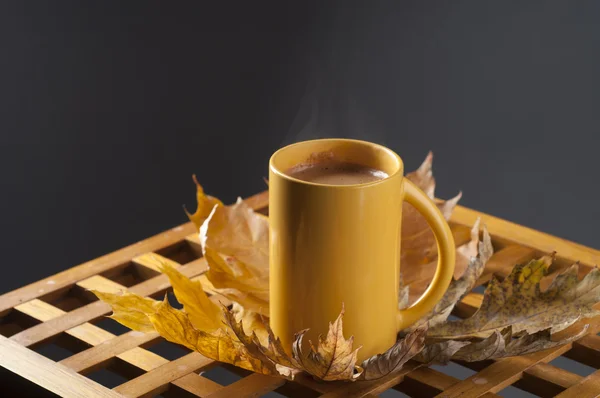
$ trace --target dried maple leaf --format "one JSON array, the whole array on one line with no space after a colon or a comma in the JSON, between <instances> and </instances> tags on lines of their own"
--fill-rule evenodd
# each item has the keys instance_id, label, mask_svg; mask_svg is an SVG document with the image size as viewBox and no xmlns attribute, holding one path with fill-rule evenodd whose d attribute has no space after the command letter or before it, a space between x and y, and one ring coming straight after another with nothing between
<instances>
[{"instance_id":1,"label":"dried maple leaf","mask_svg":"<svg viewBox=\"0 0 600 398\"><path fill-rule=\"evenodd\" d=\"M403 205L403 215L401 239L402 243L401 256L401 263L406 272L413 267L431 262L435 257L437 248L435 238L428 224L421 214L411 205L405 202ZM407 174L406 177L414 183L422 190L433 200L434 199L435 181L432 172L432 166L433 154L430 152L420 167L415 171ZM449 200L438 202L437 205L446 219L449 219L452 212L462 195L460 192L457 196Z\"/></svg>"},{"instance_id":2,"label":"dried maple leaf","mask_svg":"<svg viewBox=\"0 0 600 398\"><path fill-rule=\"evenodd\" d=\"M159 302L150 298L142 297L138 295L127 292L123 292L119 294L108 293L92 290L93 293L101 300L108 304L112 307L113 313L109 317L129 328L138 331L147 333L156 330L147 315L148 314L154 312L158 309Z\"/></svg>"},{"instance_id":3,"label":"dried maple leaf","mask_svg":"<svg viewBox=\"0 0 600 398\"><path fill-rule=\"evenodd\" d=\"M216 206L200 228L200 237L205 257L209 265L208 278L218 293L238 303L248 310L267 316L269 315L269 235L269 226L267 217L253 211L246 203L240 199L232 206Z\"/></svg>"},{"instance_id":4,"label":"dried maple leaf","mask_svg":"<svg viewBox=\"0 0 600 398\"><path fill-rule=\"evenodd\" d=\"M299 366L308 373L322 380L351 380L357 378L360 374L360 369L356 368L357 354L360 347L353 349L353 336L346 340L343 335L343 324L342 320L344 312L343 307L340 314L334 322L329 324L329 329L325 338L319 336L317 348L309 340L310 348L308 353L303 352L303 338L307 330L301 331L296 334L292 350L294 359Z\"/></svg>"},{"instance_id":5,"label":"dried maple leaf","mask_svg":"<svg viewBox=\"0 0 600 398\"><path fill-rule=\"evenodd\" d=\"M223 205L223 203L218 199L209 195L206 195L202 186L198 182L195 175L192 176L194 182L196 186L197 208L193 214L189 213L184 207L184 210L188 216L188 217L196 226L198 229L202 225L213 209L215 205Z\"/></svg>"},{"instance_id":6,"label":"dried maple leaf","mask_svg":"<svg viewBox=\"0 0 600 398\"><path fill-rule=\"evenodd\" d=\"M483 228L483 240L479 242L479 220L477 220L471 232L472 238L472 242L476 242L478 249L478 254L470 259L470 261L463 275L458 279L453 279L441 300L437 303L433 309L413 325L407 331L415 330L425 324L432 328L445 322L456 305L466 294L470 292L476 282L483 272L486 263L491 257L493 253L493 249L490 236L485 225Z\"/></svg>"},{"instance_id":7,"label":"dried maple leaf","mask_svg":"<svg viewBox=\"0 0 600 398\"><path fill-rule=\"evenodd\" d=\"M447 364L456 352L465 346L469 345L470 341L462 341L449 340L433 343L427 342L424 348L413 358L417 361L426 364L424 365L439 364Z\"/></svg>"},{"instance_id":8,"label":"dried maple leaf","mask_svg":"<svg viewBox=\"0 0 600 398\"><path fill-rule=\"evenodd\" d=\"M236 322L241 322L244 326L245 333L250 334L254 333L257 337L262 345L268 345L269 332L268 331L268 325L263 316L255 312L247 310L239 304L234 302L232 305L231 312Z\"/></svg>"},{"instance_id":9,"label":"dried maple leaf","mask_svg":"<svg viewBox=\"0 0 600 398\"><path fill-rule=\"evenodd\" d=\"M567 344L580 338L587 333L588 324L580 332L565 339L552 341L550 329L543 330L532 334L523 333L517 337L513 336L511 326L501 332L497 330L485 339L476 339L472 341L466 341L448 340L429 344L415 359L421 362L429 364L435 363L446 364L451 360L459 360L471 362L488 360L514 356L519 356Z\"/></svg>"},{"instance_id":10,"label":"dried maple leaf","mask_svg":"<svg viewBox=\"0 0 600 398\"><path fill-rule=\"evenodd\" d=\"M173 288L176 298L183 306L184 310L188 315L191 321L196 327L206 331L211 331L221 328L223 324L223 315L219 306L208 298L207 294L203 291L202 284L198 281L192 281L179 272L171 266L157 259L160 263L159 270L167 275Z\"/></svg>"},{"instance_id":11,"label":"dried maple leaf","mask_svg":"<svg viewBox=\"0 0 600 398\"><path fill-rule=\"evenodd\" d=\"M522 332L532 334L547 329L554 333L564 329L583 317L592 317L600 313L592 307L600 300L600 271L596 267L578 282L578 263L572 266L557 276L545 292L540 290L540 280L545 276L552 261L551 256L545 256L537 260L533 260L526 264L515 266L510 275L501 282L493 277L485 292L482 305L474 315L466 319L446 322L429 328L428 338L446 339L485 338L510 326L515 334Z\"/></svg>"},{"instance_id":12,"label":"dried maple leaf","mask_svg":"<svg viewBox=\"0 0 600 398\"><path fill-rule=\"evenodd\" d=\"M100 299L110 304L114 313L111 317L126 326L134 330L144 332L156 331L168 341L184 346L214 360L232 364L239 367L256 372L269 375L283 375L271 361L264 361L262 357L257 357L256 352L250 351L244 341L240 341L238 335L241 330L241 322L236 323L234 314L225 308L220 316L224 320L219 329L203 330L203 325L194 324L186 311L176 309L171 306L166 298L162 302L130 293L120 294L106 293L93 291ZM239 326L239 330L231 329L233 325ZM201 296L200 292L195 296Z\"/></svg>"},{"instance_id":13,"label":"dried maple leaf","mask_svg":"<svg viewBox=\"0 0 600 398\"><path fill-rule=\"evenodd\" d=\"M236 320L234 314L224 308L224 311L226 323L233 332L237 338L245 347L251 357L261 362L262 366L268 369L270 374L278 374L286 377L293 378L300 370L296 368L294 363L284 351L278 351L281 347L277 347L273 352L264 347L257 336L255 330L249 334L243 329L248 329L243 327L243 320ZM263 324L264 331L269 330L268 335L272 335L269 325Z\"/></svg>"},{"instance_id":14,"label":"dried maple leaf","mask_svg":"<svg viewBox=\"0 0 600 398\"><path fill-rule=\"evenodd\" d=\"M371 380L378 379L401 369L405 363L419 353L423 349L426 332L426 327L415 330L403 338L398 340L394 346L393 346L384 353L376 355L364 361L361 365L363 371L358 380Z\"/></svg>"}]
</instances>

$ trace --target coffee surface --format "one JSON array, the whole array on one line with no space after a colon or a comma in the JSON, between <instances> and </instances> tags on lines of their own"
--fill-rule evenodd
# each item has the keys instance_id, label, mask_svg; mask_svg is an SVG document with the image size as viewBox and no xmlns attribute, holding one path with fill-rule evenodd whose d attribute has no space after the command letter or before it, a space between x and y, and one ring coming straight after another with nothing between
<instances>
[{"instance_id":1,"label":"coffee surface","mask_svg":"<svg viewBox=\"0 0 600 398\"><path fill-rule=\"evenodd\" d=\"M332 185L348 185L361 184L379 180L389 176L383 171L357 164L344 162L340 162L328 160L322 162L298 165L288 170L287 174L293 177L304 181Z\"/></svg>"}]
</instances>

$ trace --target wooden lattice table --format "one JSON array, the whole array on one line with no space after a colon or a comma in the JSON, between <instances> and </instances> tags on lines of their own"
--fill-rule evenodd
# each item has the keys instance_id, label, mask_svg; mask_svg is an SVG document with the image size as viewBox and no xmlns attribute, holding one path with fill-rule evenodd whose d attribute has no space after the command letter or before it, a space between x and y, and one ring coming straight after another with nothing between
<instances>
[{"instance_id":1,"label":"wooden lattice table","mask_svg":"<svg viewBox=\"0 0 600 398\"><path fill-rule=\"evenodd\" d=\"M108 331L106 315L112 310L87 291L92 288L105 291L127 290L144 296L161 297L170 289L167 277L158 273L150 252L168 259L190 278L202 278L207 268L193 224L187 223L140 242L0 296L0 365L58 395L68 397L133 397L158 395L180 397L256 397L268 394L272 396L307 397L323 395L327 397L344 397L375 396L391 389L413 397L492 397L510 385L541 397L600 397L600 370L592 371L586 378L548 363L562 356L596 369L600 368L600 321L592 320L589 334L575 343L525 356L485 362L457 364L476 372L462 381L443 372L444 368L419 368L410 363L400 372L373 382L337 383L319 383L307 377L300 377L293 383L277 378L247 372L210 360L195 352L184 352L177 358L167 358L156 353L153 347L167 343L155 333L146 334L122 329L119 334ZM558 270L579 260L581 273L586 274L600 259L600 251L592 249L462 207L458 205L450 222L458 245L469 240L469 230L478 216L486 224L492 236L495 252L478 284L485 284L493 273L505 277L514 264L524 262L544 253L557 252L557 258L551 269ZM460 317L470 316L481 302L482 296L479 289L467 296L453 313ZM108 370L124 378L123 384L106 387L95 381L94 374ZM225 387L211 380L211 374L217 367L224 368L237 379ZM253 208L266 213L268 209L268 194L264 192L246 199ZM44 355L44 347L51 344L66 348L64 357L50 359Z\"/></svg>"}]
</instances>

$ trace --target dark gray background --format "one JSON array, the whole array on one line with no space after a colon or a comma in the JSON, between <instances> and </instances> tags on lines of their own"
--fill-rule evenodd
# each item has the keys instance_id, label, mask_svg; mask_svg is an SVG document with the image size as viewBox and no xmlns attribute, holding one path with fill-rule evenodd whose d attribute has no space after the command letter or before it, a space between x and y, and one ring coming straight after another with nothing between
<instances>
[{"instance_id":1,"label":"dark gray background","mask_svg":"<svg viewBox=\"0 0 600 398\"><path fill-rule=\"evenodd\" d=\"M402 155L409 170L416 168L430 149L435 153L434 169L441 198L464 192L461 204L597 248L596 226L600 213L598 202L600 106L600 3L592 1L314 2L229 2L218 5L207 2L5 2L0 3L0 168L3 241L1 294L186 221L181 204L194 208L194 189L190 176L196 173L208 192L228 201L263 190L269 155L280 146L301 139L332 136L362 138L387 145Z\"/></svg>"}]
</instances>

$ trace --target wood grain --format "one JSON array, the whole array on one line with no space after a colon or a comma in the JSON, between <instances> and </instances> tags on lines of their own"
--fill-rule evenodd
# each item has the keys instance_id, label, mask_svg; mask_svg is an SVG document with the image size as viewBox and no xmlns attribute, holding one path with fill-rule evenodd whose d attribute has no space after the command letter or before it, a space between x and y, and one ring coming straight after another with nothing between
<instances>
[{"instance_id":1,"label":"wood grain","mask_svg":"<svg viewBox=\"0 0 600 398\"><path fill-rule=\"evenodd\" d=\"M561 393L557 395L557 398L573 398L592 397L596 397L600 396L600 371L596 371L583 379L581 382L569 388Z\"/></svg>"},{"instance_id":2,"label":"wood grain","mask_svg":"<svg viewBox=\"0 0 600 398\"><path fill-rule=\"evenodd\" d=\"M255 398L260 397L267 393L272 391L285 384L285 379L259 374L253 374L222 388L222 389L214 393L207 396L209 398L221 398L238 397L242 396L246 398Z\"/></svg>"},{"instance_id":3,"label":"wood grain","mask_svg":"<svg viewBox=\"0 0 600 398\"><path fill-rule=\"evenodd\" d=\"M0 335L0 366L5 368L44 388L62 397L69 398L88 398L92 397L103 398L122 398L122 395L106 388L91 380L80 375L68 368L52 361Z\"/></svg>"},{"instance_id":4,"label":"wood grain","mask_svg":"<svg viewBox=\"0 0 600 398\"><path fill-rule=\"evenodd\" d=\"M245 375L240 381L224 387L194 372L216 365L213 361L194 352L171 362L139 346L159 338L156 333L144 334L131 332L118 337L88 322L110 313L110 308L97 300L67 313L48 303L74 286L79 296L90 289L115 292L127 288L101 275L118 275L130 265L144 280L130 287L130 291L147 296L162 292L169 287L168 279L158 273L157 251L166 255L181 247L197 255L202 255L197 233L189 222L138 243L12 292L0 296L0 317L13 310L43 322L8 338L0 338L0 364L52 391L63 388L59 394L78 394L80 383L85 394L63 396L149 396L164 392L172 385L196 396L233 396L248 397L259 396L270 391L287 392L291 396L313 396L313 392L329 397L373 397L392 387L415 397L429 397L433 395L452 397L497 397L496 393L511 384L540 396L578 397L600 396L600 378L598 371L584 378L546 363L559 356L563 355L596 368L600 367L600 338L594 334L600 329L599 320L593 320L590 334L572 344L525 356L498 360L486 367L480 363L463 364L479 372L474 376L462 381L428 368L420 368L411 362L401 371L377 381L350 383L321 383L301 374L293 384L277 378L255 374ZM492 275L504 278L514 265L556 250L560 266L580 260L583 274L600 259L600 251L595 250L488 215L458 206L451 219L452 229L461 242L468 238L467 232L479 216L487 226L497 251L488 263L478 285L488 282ZM104 366L115 358L146 372L111 391L74 372L85 372ZM91 347L56 364L24 347L55 337L63 332ZM213 288L204 275L208 265L202 258L183 265L163 257L187 276L201 281L208 292ZM470 316L480 304L482 296L476 293L466 295L454 312L455 316ZM250 206L266 214L269 194L265 191L246 199ZM13 356L12 368L5 366L7 347L20 358L21 353L36 363L25 370ZM43 362L38 373L37 361ZM63 379L69 382L64 386Z\"/></svg>"},{"instance_id":5,"label":"wood grain","mask_svg":"<svg viewBox=\"0 0 600 398\"><path fill-rule=\"evenodd\" d=\"M192 352L174 361L169 362L146 373L115 388L116 391L127 397L136 397L157 395L168 389L168 384L190 373L195 372L214 363L212 359L207 358L196 352ZM206 384L212 389L214 382L204 378ZM205 391L202 395L206 395Z\"/></svg>"}]
</instances>

